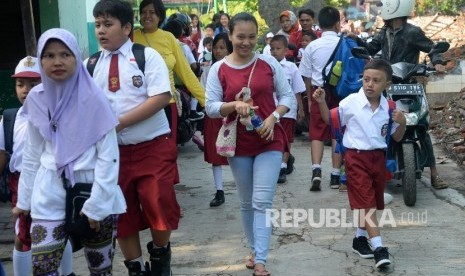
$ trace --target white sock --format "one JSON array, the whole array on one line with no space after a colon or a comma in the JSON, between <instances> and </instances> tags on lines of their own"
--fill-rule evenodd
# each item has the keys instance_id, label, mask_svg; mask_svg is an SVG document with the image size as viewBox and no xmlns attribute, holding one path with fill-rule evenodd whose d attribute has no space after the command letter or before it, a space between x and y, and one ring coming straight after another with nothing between
<instances>
[{"instance_id":1,"label":"white sock","mask_svg":"<svg viewBox=\"0 0 465 276\"><path fill-rule=\"evenodd\" d=\"M196 98L192 97L190 101L190 107L191 111L196 111L197 109L198 100Z\"/></svg>"},{"instance_id":2,"label":"white sock","mask_svg":"<svg viewBox=\"0 0 465 276\"><path fill-rule=\"evenodd\" d=\"M287 168L287 163L286 162L282 162L281 164L281 168Z\"/></svg>"},{"instance_id":3,"label":"white sock","mask_svg":"<svg viewBox=\"0 0 465 276\"><path fill-rule=\"evenodd\" d=\"M135 259L129 261L132 262L139 262L141 265L141 271L145 271L145 266L144 261L142 256L139 257Z\"/></svg>"},{"instance_id":4,"label":"white sock","mask_svg":"<svg viewBox=\"0 0 465 276\"><path fill-rule=\"evenodd\" d=\"M332 170L331 174L334 175L340 175L340 168L332 168Z\"/></svg>"},{"instance_id":5,"label":"white sock","mask_svg":"<svg viewBox=\"0 0 465 276\"><path fill-rule=\"evenodd\" d=\"M222 170L222 166L221 165L219 166L212 166L214 182L215 182L216 188L218 190L223 190Z\"/></svg>"},{"instance_id":6,"label":"white sock","mask_svg":"<svg viewBox=\"0 0 465 276\"><path fill-rule=\"evenodd\" d=\"M374 236L376 237L372 237L370 240L373 250L376 250L376 248L381 247L383 247L382 240L380 236Z\"/></svg>"},{"instance_id":7,"label":"white sock","mask_svg":"<svg viewBox=\"0 0 465 276\"><path fill-rule=\"evenodd\" d=\"M23 251L19 251L14 248L13 253L13 265L14 275L31 275L32 273L32 254L31 250L22 252Z\"/></svg>"},{"instance_id":8,"label":"white sock","mask_svg":"<svg viewBox=\"0 0 465 276\"><path fill-rule=\"evenodd\" d=\"M68 275L72 273L73 271L73 262L72 247L70 241L68 240L63 253L62 259L60 264L61 274L64 275Z\"/></svg>"},{"instance_id":9,"label":"white sock","mask_svg":"<svg viewBox=\"0 0 465 276\"><path fill-rule=\"evenodd\" d=\"M361 236L363 237L367 237L367 230L365 229L357 228L356 232L356 236L357 238Z\"/></svg>"},{"instance_id":10,"label":"white sock","mask_svg":"<svg viewBox=\"0 0 465 276\"><path fill-rule=\"evenodd\" d=\"M320 168L321 170L321 164L312 164L312 169Z\"/></svg>"}]
</instances>

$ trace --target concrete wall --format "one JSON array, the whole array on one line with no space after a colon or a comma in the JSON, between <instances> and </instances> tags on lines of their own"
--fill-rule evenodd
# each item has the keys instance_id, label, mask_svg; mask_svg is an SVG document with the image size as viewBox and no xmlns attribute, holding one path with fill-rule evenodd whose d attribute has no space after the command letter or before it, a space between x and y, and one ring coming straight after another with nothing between
<instances>
[{"instance_id":1,"label":"concrete wall","mask_svg":"<svg viewBox=\"0 0 465 276\"><path fill-rule=\"evenodd\" d=\"M460 60L457 67L452 70L452 71L445 75L436 75L430 77L426 86L426 91L427 95L430 105L440 104L448 102L465 87L465 60Z\"/></svg>"}]
</instances>

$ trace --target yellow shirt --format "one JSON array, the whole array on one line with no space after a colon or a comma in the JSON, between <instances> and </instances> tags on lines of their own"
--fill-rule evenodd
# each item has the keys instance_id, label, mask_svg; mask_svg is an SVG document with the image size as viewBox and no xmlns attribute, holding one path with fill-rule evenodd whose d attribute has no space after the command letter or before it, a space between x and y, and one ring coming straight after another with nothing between
<instances>
[{"instance_id":1,"label":"yellow shirt","mask_svg":"<svg viewBox=\"0 0 465 276\"><path fill-rule=\"evenodd\" d=\"M134 31L133 38L135 42L153 48L162 56L168 68L172 92L175 91L174 72L184 84L193 96L198 100L203 108L205 105L205 93L198 79L192 71L190 66L175 38L172 34L161 29L159 29L152 33L145 33L145 37L140 28ZM176 102L173 97L170 102Z\"/></svg>"}]
</instances>

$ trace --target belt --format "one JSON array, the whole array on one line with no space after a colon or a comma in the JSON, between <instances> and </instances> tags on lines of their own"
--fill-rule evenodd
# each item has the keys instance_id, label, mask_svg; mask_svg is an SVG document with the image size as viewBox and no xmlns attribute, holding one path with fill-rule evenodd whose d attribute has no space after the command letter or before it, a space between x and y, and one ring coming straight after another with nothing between
<instances>
[{"instance_id":1,"label":"belt","mask_svg":"<svg viewBox=\"0 0 465 276\"><path fill-rule=\"evenodd\" d=\"M384 152L387 150L384 148L379 148L375 149L363 150L348 148L346 150L352 151L356 151L358 153L363 152L361 153L366 152L380 151Z\"/></svg>"}]
</instances>

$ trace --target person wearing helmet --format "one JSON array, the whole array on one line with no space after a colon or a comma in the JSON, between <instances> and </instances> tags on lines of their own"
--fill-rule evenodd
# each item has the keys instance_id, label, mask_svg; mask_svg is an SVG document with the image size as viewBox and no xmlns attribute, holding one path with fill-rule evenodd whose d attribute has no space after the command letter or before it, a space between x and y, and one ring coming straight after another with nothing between
<instances>
[{"instance_id":1,"label":"person wearing helmet","mask_svg":"<svg viewBox=\"0 0 465 276\"><path fill-rule=\"evenodd\" d=\"M399 62L405 62L418 64L420 51L426 53L430 52L435 45L433 41L427 37L421 28L407 22L407 20L411 15L415 4L415 0L381 0L381 16L385 23L380 32L368 43L365 42L354 34L349 35L356 40L358 45L367 48L371 56L381 51L381 57L393 64ZM430 136L427 131L425 138L425 143L428 148L429 155L425 167L430 167L431 183L434 189L443 189L449 186L440 178L436 167L433 147ZM432 63L438 71L443 71L441 63L442 61L440 54L436 53L431 56Z\"/></svg>"},{"instance_id":2,"label":"person wearing helmet","mask_svg":"<svg viewBox=\"0 0 465 276\"><path fill-rule=\"evenodd\" d=\"M182 33L180 37L177 39L183 43L187 45L188 45L194 56L197 60L197 47L190 37L192 27L191 24L192 24L191 19L187 14L181 13L176 13L169 16L167 23L174 20L180 23L182 27Z\"/></svg>"}]
</instances>

